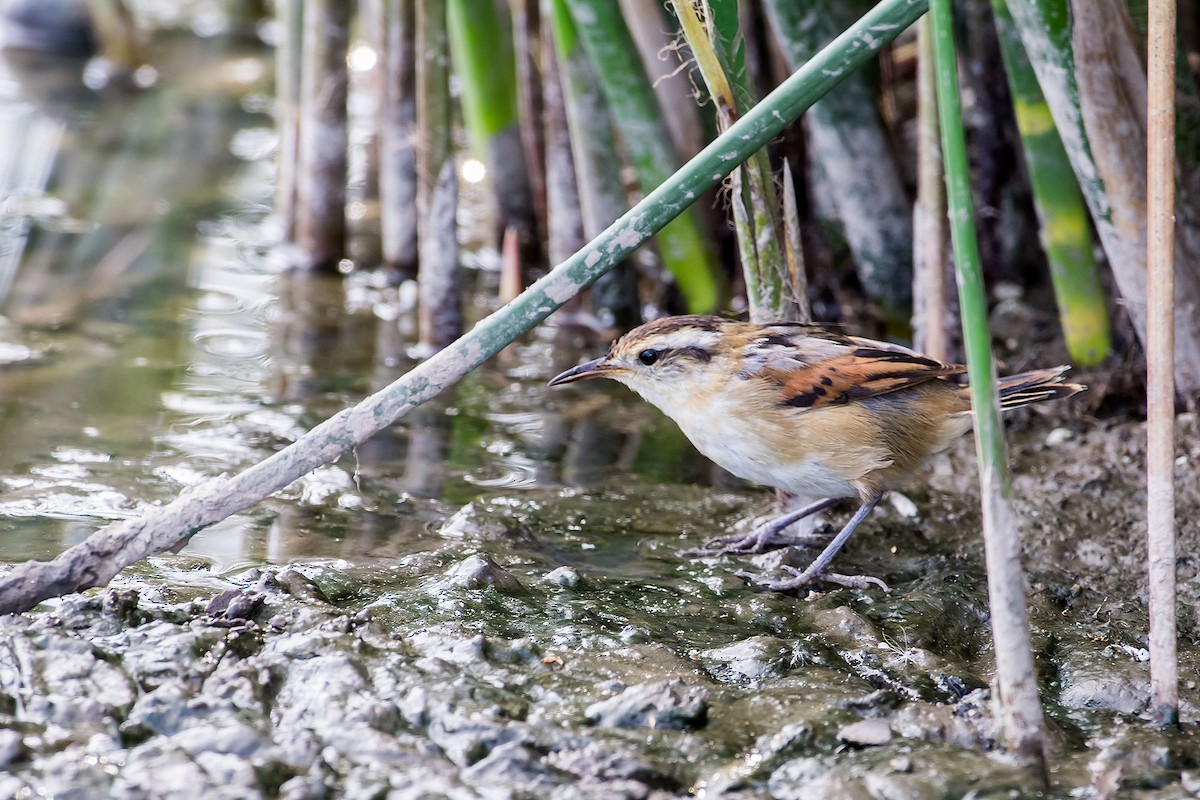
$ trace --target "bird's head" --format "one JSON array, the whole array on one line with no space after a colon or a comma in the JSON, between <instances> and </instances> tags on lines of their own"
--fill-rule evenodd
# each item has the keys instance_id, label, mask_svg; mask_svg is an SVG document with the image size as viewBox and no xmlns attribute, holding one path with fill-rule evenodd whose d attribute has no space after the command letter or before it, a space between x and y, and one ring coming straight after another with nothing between
<instances>
[{"instance_id":1,"label":"bird's head","mask_svg":"<svg viewBox=\"0 0 1200 800\"><path fill-rule=\"evenodd\" d=\"M699 391L723 375L728 375L728 366L723 363L729 356L727 338L728 328L739 323L712 316L676 316L650 322L629 332L615 342L604 357L583 363L558 375L548 383L553 386L602 377L620 381L652 402L661 405L665 392L674 394Z\"/></svg>"}]
</instances>

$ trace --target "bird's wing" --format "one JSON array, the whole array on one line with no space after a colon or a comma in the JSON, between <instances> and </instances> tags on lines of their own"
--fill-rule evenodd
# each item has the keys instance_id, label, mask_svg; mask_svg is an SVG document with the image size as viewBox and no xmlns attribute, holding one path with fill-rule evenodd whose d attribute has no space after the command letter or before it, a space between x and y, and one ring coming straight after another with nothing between
<instances>
[{"instance_id":1,"label":"bird's wing","mask_svg":"<svg viewBox=\"0 0 1200 800\"><path fill-rule=\"evenodd\" d=\"M941 377L965 372L965 366L941 363L898 345L843 334L811 326L778 325L765 328L746 345L745 351L748 374L772 382L780 388L782 398L780 404L797 408L817 408L828 405L843 404L895 391Z\"/></svg>"}]
</instances>

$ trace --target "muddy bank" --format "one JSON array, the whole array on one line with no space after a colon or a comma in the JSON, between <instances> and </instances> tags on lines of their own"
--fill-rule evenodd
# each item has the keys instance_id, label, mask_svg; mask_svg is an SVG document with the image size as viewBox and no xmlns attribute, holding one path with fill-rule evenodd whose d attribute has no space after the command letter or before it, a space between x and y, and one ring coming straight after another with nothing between
<instances>
[{"instance_id":1,"label":"muddy bank","mask_svg":"<svg viewBox=\"0 0 1200 800\"><path fill-rule=\"evenodd\" d=\"M678 552L762 509L762 492L674 486L623 476L589 489L537 489L479 499L459 509L405 499L389 515L403 539L373 561L326 559L207 575L194 557L162 557L123 576L117 585L0 620L0 796L113 797L680 797L909 797L1034 795L1036 786L997 751L989 688L992 654L968 442L933 468L930 485L888 505L852 540L839 564L886 579L891 593L836 588L796 597L756 591L739 572L767 572L789 554L690 562ZM1071 432L1026 419L1017 423L1016 489L1031 577L1030 597L1044 700L1053 725L1055 796L1182 797L1200 787L1200 752L1191 734L1158 732L1142 717L1148 685L1141 534L1142 433L1138 424L1081 425ZM1180 418L1181 664L1185 721L1198 717L1197 516L1200 509L1196 418Z\"/></svg>"}]
</instances>

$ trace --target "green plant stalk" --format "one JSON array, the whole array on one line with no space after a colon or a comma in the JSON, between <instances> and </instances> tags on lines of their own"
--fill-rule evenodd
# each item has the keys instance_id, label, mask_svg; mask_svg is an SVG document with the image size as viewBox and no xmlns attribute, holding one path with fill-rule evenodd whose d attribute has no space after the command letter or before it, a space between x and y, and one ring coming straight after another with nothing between
<instances>
[{"instance_id":1,"label":"green plant stalk","mask_svg":"<svg viewBox=\"0 0 1200 800\"><path fill-rule=\"evenodd\" d=\"M751 318L756 321L793 318L796 313L787 284L785 257L775 211L777 204L768 156L764 147L732 173L730 198ZM676 15L716 108L719 129L724 130L755 102L746 84L744 52L738 27L737 0L700 0L707 20L702 21L690 0L681 0L675 4Z\"/></svg>"},{"instance_id":2,"label":"green plant stalk","mask_svg":"<svg viewBox=\"0 0 1200 800\"><path fill-rule=\"evenodd\" d=\"M665 182L676 168L679 160L650 84L641 65L640 57L625 25L616 0L567 0L566 4L576 25L576 32L595 69L621 137L626 156L634 169L642 191L647 194ZM724 293L723 280L697 210L681 213L661 230L657 240L663 261L674 277L690 311L704 313L716 310Z\"/></svg>"},{"instance_id":3,"label":"green plant stalk","mask_svg":"<svg viewBox=\"0 0 1200 800\"><path fill-rule=\"evenodd\" d=\"M755 238L754 245L761 288L760 296L764 319L791 319L797 313L787 290L787 269L783 241L785 237L780 217L774 179L766 147L753 154L738 170L744 179L745 190L742 196L749 209ZM751 87L745 63L745 45L741 35L739 6L743 0L699 0L707 10L709 39L721 69L728 75L733 113L730 123L753 107L759 98ZM720 130L726 129L728 124L722 124Z\"/></svg>"},{"instance_id":4,"label":"green plant stalk","mask_svg":"<svg viewBox=\"0 0 1200 800\"><path fill-rule=\"evenodd\" d=\"M477 155L482 158L486 156L486 144L493 136L518 126L518 112L515 59L510 30L501 20L494 0L448 0L446 7L449 42L456 73L460 80L460 100L464 122Z\"/></svg>"},{"instance_id":5,"label":"green plant stalk","mask_svg":"<svg viewBox=\"0 0 1200 800\"><path fill-rule=\"evenodd\" d=\"M980 475L990 606L1002 705L1004 737L1009 750L1036 768L1046 782L1043 720L1037 688L1024 594L1025 584L1020 564L1020 546L1017 520L1011 504L1011 483L987 322L988 314L976 234L958 84L951 0L930 0L930 15L934 44L938 102L952 242L954 249Z\"/></svg>"},{"instance_id":6,"label":"green plant stalk","mask_svg":"<svg viewBox=\"0 0 1200 800\"><path fill-rule=\"evenodd\" d=\"M585 235L590 238L598 235L629 209L628 200L621 178L622 164L618 151L611 114L596 76L579 40L565 0L546 0L544 19L548 20L556 54L563 95ZM620 328L627 329L641 321L636 272L630 260L618 264L596 280L591 289L590 299L594 310Z\"/></svg>"},{"instance_id":7,"label":"green plant stalk","mask_svg":"<svg viewBox=\"0 0 1200 800\"><path fill-rule=\"evenodd\" d=\"M446 0L446 25L452 59L459 79L463 117L473 149L487 164L498 215L498 226L515 234L520 245L519 261L526 262L540 258L536 232L537 226L532 185L521 136L515 52L510 21L500 15L496 0Z\"/></svg>"},{"instance_id":8,"label":"green plant stalk","mask_svg":"<svg viewBox=\"0 0 1200 800\"><path fill-rule=\"evenodd\" d=\"M949 0L931 0L931 21L934 44L938 104L951 239L954 252L965 347L975 420L974 427L981 470L997 474L1007 496L1011 494L1007 452L999 410L999 399L996 387L997 376L991 350L986 295L979 255L956 71L954 45L949 8L945 10L946 21L939 20L935 10Z\"/></svg>"},{"instance_id":9,"label":"green plant stalk","mask_svg":"<svg viewBox=\"0 0 1200 800\"><path fill-rule=\"evenodd\" d=\"M1111 348L1111 329L1106 300L1093 254L1091 232L1086 205L1033 68L1029 62L1006 0L992 0L1001 49L1036 205L1041 223L1040 230L1059 309L1060 322L1072 361L1085 365L1095 365L1107 356Z\"/></svg>"},{"instance_id":10,"label":"green plant stalk","mask_svg":"<svg viewBox=\"0 0 1200 800\"><path fill-rule=\"evenodd\" d=\"M107 583L124 567L160 550L181 546L195 533L266 498L312 470L341 456L419 405L438 395L540 322L648 240L657 231L720 182L739 163L768 142L848 74L874 56L926 10L923 0L884 0L787 79L763 101L584 248L447 347L357 405L341 411L267 459L232 477L221 476L192 487L173 503L148 509L143 516L118 522L101 529L50 562L25 562L0 579L0 614L27 610L43 599Z\"/></svg>"}]
</instances>

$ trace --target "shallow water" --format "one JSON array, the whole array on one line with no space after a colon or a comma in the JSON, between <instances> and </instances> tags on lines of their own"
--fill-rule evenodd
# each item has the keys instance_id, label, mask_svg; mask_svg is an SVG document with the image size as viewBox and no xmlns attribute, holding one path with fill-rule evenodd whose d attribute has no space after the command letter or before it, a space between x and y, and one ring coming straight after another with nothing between
<instances>
[{"instance_id":1,"label":"shallow water","mask_svg":"<svg viewBox=\"0 0 1200 800\"><path fill-rule=\"evenodd\" d=\"M618 387L589 385L550 393L544 380L600 345L569 329L543 328L510 348L451 391L334 464L318 469L271 499L195 536L181 553L160 555L125 572L112 588L45 604L32 614L0 620L0 794L153 797L189 791L207 796L366 797L904 797L1037 795L1037 783L999 755L988 690L993 665L969 441L933 466L929 486L908 488L917 516L900 501L879 511L840 557L847 569L885 577L893 591L819 590L799 598L758 591L745 577L812 554L690 561L680 551L768 509L770 494L742 486L698 457L671 423ZM272 217L270 75L261 49L181 36L159 53L156 89L98 96L54 81L45 63L0 74L0 151L28 154L1 170L4 215L0 222L0 542L4 562L50 557L112 520L130 517L204 479L251 465L410 367L414 294L364 270L344 279L289 276ZM1014 420L1017 500L1026 539L1035 648L1052 729L1054 796L1182 796L1200 785L1200 759L1190 733L1158 733L1143 718L1146 683L1140 504L1143 432L1133 422L1059 421L1022 417ZM1195 417L1180 417L1181 655L1186 721L1197 717L1198 432ZM474 316L493 307L492 253L471 256Z\"/></svg>"},{"instance_id":2,"label":"shallow water","mask_svg":"<svg viewBox=\"0 0 1200 800\"><path fill-rule=\"evenodd\" d=\"M0 480L6 488L0 511L11 523L4 537L6 558L49 557L106 521L133 515L146 504L162 502L203 478L252 465L324 417L406 370L414 323L411 286L393 288L369 273L340 279L288 275L270 210L272 201L271 118L263 113L270 76L261 48L244 53L184 37L162 54L159 87L145 92L92 94L72 88L82 64L60 64L62 85L31 84L19 71L45 71L46 65L11 64L0 80L7 98L0 135L4 152L36 153L42 167L9 172L2 249L7 255L0 335ZM453 396L405 421L343 463L316 472L281 497L330 520L283 534L270 521L278 509L261 510L196 537L186 551L223 571L250 562L286 560L295 554L287 536L321 540L323 524L341 531L318 549L331 554L356 515L335 521L340 512L394 504L396 490L459 504L479 494L559 482L540 446L546 424L538 408L545 375L553 366L549 346L535 341L511 350L502 364L473 377ZM396 484L381 496L358 476L385 476ZM196 83L195 74L223 77Z\"/></svg>"}]
</instances>

